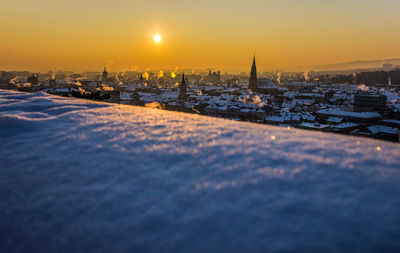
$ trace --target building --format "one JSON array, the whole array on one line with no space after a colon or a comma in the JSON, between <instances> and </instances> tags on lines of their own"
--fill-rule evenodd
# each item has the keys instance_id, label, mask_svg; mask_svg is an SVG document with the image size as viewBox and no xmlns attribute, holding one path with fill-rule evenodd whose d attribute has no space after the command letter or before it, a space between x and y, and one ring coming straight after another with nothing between
<instances>
[{"instance_id":1,"label":"building","mask_svg":"<svg viewBox=\"0 0 400 253\"><path fill-rule=\"evenodd\" d=\"M258 81L257 88L260 89L276 89L278 88L272 80L268 78L262 78L258 79Z\"/></svg>"},{"instance_id":2,"label":"building","mask_svg":"<svg viewBox=\"0 0 400 253\"><path fill-rule=\"evenodd\" d=\"M256 91L262 93L276 93L278 87L274 84L272 80L268 78L264 78L258 79L257 76L257 71L256 66L255 57L254 55L249 81L249 87L247 87L253 91Z\"/></svg>"},{"instance_id":3,"label":"building","mask_svg":"<svg viewBox=\"0 0 400 253\"><path fill-rule=\"evenodd\" d=\"M185 76L183 72L182 79L181 83L179 87L180 88L179 95L178 99L182 101L185 101L186 99L186 87L187 89L185 78Z\"/></svg>"},{"instance_id":4,"label":"building","mask_svg":"<svg viewBox=\"0 0 400 253\"><path fill-rule=\"evenodd\" d=\"M249 86L248 88L252 90L256 90L258 87L257 68L256 70L255 54L254 56L253 61L253 62L250 75L249 82Z\"/></svg>"},{"instance_id":5,"label":"building","mask_svg":"<svg viewBox=\"0 0 400 253\"><path fill-rule=\"evenodd\" d=\"M108 73L105 67L104 70L102 74L102 81L107 81L108 79Z\"/></svg>"},{"instance_id":6,"label":"building","mask_svg":"<svg viewBox=\"0 0 400 253\"><path fill-rule=\"evenodd\" d=\"M214 83L214 84L219 83L221 79L220 78L220 73L219 69L218 72L211 72L211 71L210 69L207 77L208 81Z\"/></svg>"},{"instance_id":7,"label":"building","mask_svg":"<svg viewBox=\"0 0 400 253\"><path fill-rule=\"evenodd\" d=\"M368 112L375 111L381 113L385 112L386 108L387 97L385 95L375 94L358 94L354 96L354 111L357 112L364 112L364 111Z\"/></svg>"},{"instance_id":8,"label":"building","mask_svg":"<svg viewBox=\"0 0 400 253\"><path fill-rule=\"evenodd\" d=\"M38 73L34 73L34 74L31 75L33 76L28 77L27 82L31 84L32 85L38 85L39 77Z\"/></svg>"},{"instance_id":9,"label":"building","mask_svg":"<svg viewBox=\"0 0 400 253\"><path fill-rule=\"evenodd\" d=\"M382 68L384 71L388 71L393 70L393 66L394 68L393 64L388 63L384 63L382 66Z\"/></svg>"},{"instance_id":10,"label":"building","mask_svg":"<svg viewBox=\"0 0 400 253\"><path fill-rule=\"evenodd\" d=\"M2 72L0 76L0 89L8 89L10 86L10 81L12 76L11 75L9 72Z\"/></svg>"},{"instance_id":11,"label":"building","mask_svg":"<svg viewBox=\"0 0 400 253\"><path fill-rule=\"evenodd\" d=\"M331 108L327 109L323 109L316 112L316 115L321 119L325 121L329 119L330 117L343 118L345 122L353 122L363 124L369 124L373 122L377 122L383 117L377 112L351 112L342 110L338 108Z\"/></svg>"},{"instance_id":12,"label":"building","mask_svg":"<svg viewBox=\"0 0 400 253\"><path fill-rule=\"evenodd\" d=\"M49 87L52 88L57 88L57 84L56 79L52 78L53 79L49 80Z\"/></svg>"}]
</instances>

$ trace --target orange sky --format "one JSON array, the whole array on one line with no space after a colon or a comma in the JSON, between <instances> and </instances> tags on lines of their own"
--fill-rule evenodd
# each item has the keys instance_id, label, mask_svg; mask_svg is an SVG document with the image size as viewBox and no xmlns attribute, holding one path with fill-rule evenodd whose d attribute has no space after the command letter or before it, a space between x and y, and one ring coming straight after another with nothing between
<instances>
[{"instance_id":1,"label":"orange sky","mask_svg":"<svg viewBox=\"0 0 400 253\"><path fill-rule=\"evenodd\" d=\"M68 70L98 70L107 65L111 71L118 71L134 69L172 69L178 66L182 68L219 68L227 70L240 70L249 71L252 55L256 51L258 70L280 69L291 66L325 64L361 60L392 58L400 57L400 14L400 0L340 0L334 1L312 0L250 0L246 1L224 0L181 1L81 0L60 1L48 0L5 0L0 11L1 35L0 44L0 69L22 69L40 71L63 69ZM159 32L163 38L162 42L156 45L152 36Z\"/></svg>"}]
</instances>

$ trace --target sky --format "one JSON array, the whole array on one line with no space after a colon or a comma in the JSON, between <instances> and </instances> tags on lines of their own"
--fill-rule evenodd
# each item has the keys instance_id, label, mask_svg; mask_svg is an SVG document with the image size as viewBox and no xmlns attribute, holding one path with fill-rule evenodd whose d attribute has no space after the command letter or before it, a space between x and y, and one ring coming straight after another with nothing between
<instances>
[{"instance_id":1,"label":"sky","mask_svg":"<svg viewBox=\"0 0 400 253\"><path fill-rule=\"evenodd\" d=\"M255 0L239 1L233 0L203 1L107 0L1 0L0 19L2 35L0 39L0 69L44 71L51 70L99 70L105 66L112 71L187 68L195 69L208 68L227 70L249 71L253 55L256 53L258 70L284 69L292 66L328 64L360 60L370 60L400 57L400 14L400 0ZM155 34L162 35L162 41L158 44L152 39Z\"/></svg>"}]
</instances>

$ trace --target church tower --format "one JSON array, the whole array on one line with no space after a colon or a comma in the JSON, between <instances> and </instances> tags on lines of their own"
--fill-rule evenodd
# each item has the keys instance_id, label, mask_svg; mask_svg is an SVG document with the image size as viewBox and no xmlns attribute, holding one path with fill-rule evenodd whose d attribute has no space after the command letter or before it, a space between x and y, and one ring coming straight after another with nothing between
<instances>
[{"instance_id":1,"label":"church tower","mask_svg":"<svg viewBox=\"0 0 400 253\"><path fill-rule=\"evenodd\" d=\"M254 54L253 62L252 66L251 71L249 82L249 87L247 88L254 90L258 88L257 69L256 71L256 67L255 56Z\"/></svg>"},{"instance_id":2,"label":"church tower","mask_svg":"<svg viewBox=\"0 0 400 253\"><path fill-rule=\"evenodd\" d=\"M182 79L180 86L179 85L180 90L178 99L182 101L185 101L186 99L186 87L187 89L186 85L185 76L183 72Z\"/></svg>"},{"instance_id":3,"label":"church tower","mask_svg":"<svg viewBox=\"0 0 400 253\"><path fill-rule=\"evenodd\" d=\"M105 67L104 70L102 74L102 81L107 81L108 77L108 73Z\"/></svg>"}]
</instances>

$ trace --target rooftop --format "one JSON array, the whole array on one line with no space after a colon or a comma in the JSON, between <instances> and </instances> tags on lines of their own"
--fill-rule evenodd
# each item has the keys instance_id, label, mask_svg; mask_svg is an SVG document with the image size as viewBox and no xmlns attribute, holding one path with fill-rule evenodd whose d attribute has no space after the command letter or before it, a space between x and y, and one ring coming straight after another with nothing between
<instances>
[{"instance_id":1,"label":"rooftop","mask_svg":"<svg viewBox=\"0 0 400 253\"><path fill-rule=\"evenodd\" d=\"M338 108L331 108L327 109L323 109L316 112L318 114L320 114L332 116L350 117L366 119L371 118L379 118L382 116L377 112L354 112L344 111Z\"/></svg>"}]
</instances>

